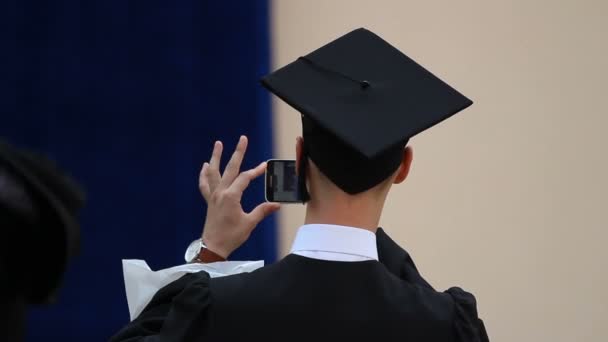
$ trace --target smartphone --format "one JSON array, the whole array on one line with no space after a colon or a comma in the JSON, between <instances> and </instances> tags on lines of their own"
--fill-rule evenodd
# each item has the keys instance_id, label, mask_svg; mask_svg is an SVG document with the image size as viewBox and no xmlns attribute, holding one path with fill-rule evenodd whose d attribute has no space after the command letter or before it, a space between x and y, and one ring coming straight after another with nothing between
<instances>
[{"instance_id":1,"label":"smartphone","mask_svg":"<svg viewBox=\"0 0 608 342\"><path fill-rule=\"evenodd\" d=\"M267 161L267 165L265 177L265 197L267 202L296 203L301 203L302 201L298 189L298 178L296 172L296 165L295 160L288 160L272 159Z\"/></svg>"}]
</instances>

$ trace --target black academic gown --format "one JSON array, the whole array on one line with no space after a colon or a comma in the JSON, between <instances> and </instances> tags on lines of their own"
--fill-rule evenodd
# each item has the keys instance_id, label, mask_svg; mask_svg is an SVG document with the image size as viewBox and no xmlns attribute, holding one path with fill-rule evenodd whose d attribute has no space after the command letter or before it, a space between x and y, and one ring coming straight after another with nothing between
<instances>
[{"instance_id":1,"label":"black academic gown","mask_svg":"<svg viewBox=\"0 0 608 342\"><path fill-rule=\"evenodd\" d=\"M141 314L110 340L115 341L285 341L470 341L480 342L489 341L483 323L478 317L474 296L457 287L438 293L421 277L409 255L379 229L377 235L379 261L346 262L326 261L291 255L274 264L252 272L211 279L205 271L187 275L161 289Z\"/></svg>"}]
</instances>

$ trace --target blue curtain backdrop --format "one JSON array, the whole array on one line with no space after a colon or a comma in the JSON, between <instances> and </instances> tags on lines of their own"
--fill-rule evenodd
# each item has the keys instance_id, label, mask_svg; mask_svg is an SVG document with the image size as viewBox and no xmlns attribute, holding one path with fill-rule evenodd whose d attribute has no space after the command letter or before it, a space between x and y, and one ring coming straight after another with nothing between
<instances>
[{"instance_id":1,"label":"blue curtain backdrop","mask_svg":"<svg viewBox=\"0 0 608 342\"><path fill-rule=\"evenodd\" d=\"M268 94L259 86L258 79L269 69L269 50L268 5L266 1L151 1L115 0L93 1L65 0L47 1L12 0L3 2L0 13L2 48L0 55L0 136L13 143L45 152L85 186L89 199L82 215L82 253L70 266L57 305L33 310L28 320L28 340L73 341L104 341L129 320L120 260L124 258L143 258L155 269L183 263L183 254L189 242L200 235L206 208L197 188L198 172L203 162L209 158L215 139L225 140L225 151L231 152L240 134L249 135L250 145L244 167L251 167L272 155L270 102ZM233 259L263 259L272 263L276 257L275 219L269 218L260 225L245 246L235 253ZM243 200L245 209L250 209L263 200L263 179L251 185ZM23 246L23 253L36 253ZM39 264L31 267L44 267L44 257Z\"/></svg>"}]
</instances>

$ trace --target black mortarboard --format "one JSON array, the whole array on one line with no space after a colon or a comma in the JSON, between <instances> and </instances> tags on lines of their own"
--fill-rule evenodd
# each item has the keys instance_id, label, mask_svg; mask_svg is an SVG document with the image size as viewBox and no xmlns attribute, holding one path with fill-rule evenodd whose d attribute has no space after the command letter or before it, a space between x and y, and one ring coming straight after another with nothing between
<instances>
[{"instance_id":1,"label":"black mortarboard","mask_svg":"<svg viewBox=\"0 0 608 342\"><path fill-rule=\"evenodd\" d=\"M378 36L361 27L343 36L266 76L261 80L263 85L302 114L305 153L319 168L323 173L345 192L355 194L369 189L383 181L397 169L403 155L403 149L411 137L431 127L471 105L472 101L464 96Z\"/></svg>"}]
</instances>

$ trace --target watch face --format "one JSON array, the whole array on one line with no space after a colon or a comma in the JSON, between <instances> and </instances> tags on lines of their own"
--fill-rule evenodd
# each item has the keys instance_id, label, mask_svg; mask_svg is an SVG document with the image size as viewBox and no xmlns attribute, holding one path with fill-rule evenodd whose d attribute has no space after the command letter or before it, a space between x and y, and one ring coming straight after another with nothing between
<instances>
[{"instance_id":1,"label":"watch face","mask_svg":"<svg viewBox=\"0 0 608 342\"><path fill-rule=\"evenodd\" d=\"M201 247L201 241L202 240L198 239L191 243L187 249L185 254L185 258L186 262L192 262L198 255L200 251Z\"/></svg>"}]
</instances>

